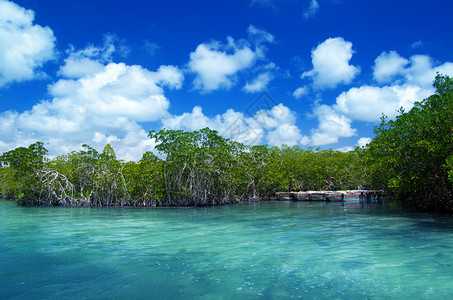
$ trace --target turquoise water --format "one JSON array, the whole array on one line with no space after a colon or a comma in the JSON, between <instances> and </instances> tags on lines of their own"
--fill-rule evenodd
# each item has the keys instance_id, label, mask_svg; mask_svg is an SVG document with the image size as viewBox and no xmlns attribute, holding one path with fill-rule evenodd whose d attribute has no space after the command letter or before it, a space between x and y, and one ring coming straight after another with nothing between
<instances>
[{"instance_id":1,"label":"turquoise water","mask_svg":"<svg viewBox=\"0 0 453 300\"><path fill-rule=\"evenodd\" d=\"M216 207L194 208L50 208L18 207L13 202L0 201L0 299L66 299L100 299L283 299L296 298L311 299L380 299L384 298L415 299L453 299L453 217L422 214L409 214L385 205L349 203L265 202Z\"/></svg>"}]
</instances>

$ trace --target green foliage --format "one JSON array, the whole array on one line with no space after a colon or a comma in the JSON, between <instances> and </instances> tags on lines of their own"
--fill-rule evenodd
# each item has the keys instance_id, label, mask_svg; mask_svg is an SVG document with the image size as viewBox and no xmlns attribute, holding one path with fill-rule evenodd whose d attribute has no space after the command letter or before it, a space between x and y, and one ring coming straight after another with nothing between
<instances>
[{"instance_id":1,"label":"green foliage","mask_svg":"<svg viewBox=\"0 0 453 300\"><path fill-rule=\"evenodd\" d=\"M0 160L2 168L1 173L1 181L0 183L2 192L5 197L19 200L39 197L40 186L36 171L42 169L45 162L44 156L45 156L47 152L42 142L36 142L27 148L21 147L15 149L4 153L0 156Z\"/></svg>"},{"instance_id":2,"label":"green foliage","mask_svg":"<svg viewBox=\"0 0 453 300\"><path fill-rule=\"evenodd\" d=\"M116 154L109 143L104 148L101 154L88 145L82 145L82 150L58 157L49 162L41 174L41 179L42 185L46 187L47 197L53 201L50 205L92 205L96 206L107 205L122 205L124 201L130 199L126 182L123 173L124 165L122 161L116 159Z\"/></svg>"},{"instance_id":3,"label":"green foliage","mask_svg":"<svg viewBox=\"0 0 453 300\"><path fill-rule=\"evenodd\" d=\"M160 201L166 197L162 174L163 161L160 159L151 152L146 152L142 155L142 159L138 163L134 162L129 162L124 165L123 173L129 194L132 199L137 199L146 206L147 201Z\"/></svg>"},{"instance_id":4,"label":"green foliage","mask_svg":"<svg viewBox=\"0 0 453 300\"><path fill-rule=\"evenodd\" d=\"M87 205L92 206L115 205L157 206L164 205L210 205L230 203L236 203L241 200L250 200L269 199L279 191L297 191L307 189L328 189L355 188L363 186L364 175L361 166L362 150L358 149L348 153L330 150L304 150L298 147L270 147L263 145L250 147L219 136L216 131L206 128L197 131L189 132L177 130L162 130L158 132L151 131L148 137L156 139L157 144L156 148L165 159L161 159L149 151L144 153L140 161L126 163L118 159L111 145L107 144L101 153L87 145L82 145L82 149L49 160L44 158L47 152L41 143L32 144L27 148L22 147L5 153L1 156L0 181L2 193L5 197L20 199L20 204L37 205Z\"/></svg>"},{"instance_id":5,"label":"green foliage","mask_svg":"<svg viewBox=\"0 0 453 300\"><path fill-rule=\"evenodd\" d=\"M414 107L408 112L401 111L395 121L383 117L380 125L375 128L376 136L370 144L368 151L368 157L370 172L370 182L377 187L388 189L401 198L409 199L413 205L422 209L447 210L453 210L452 185L453 121L453 81L449 77L438 75L434 83L437 93L422 101L415 103Z\"/></svg>"},{"instance_id":6,"label":"green foliage","mask_svg":"<svg viewBox=\"0 0 453 300\"><path fill-rule=\"evenodd\" d=\"M162 130L158 132L151 131L148 137L156 139L156 150L166 157L162 165L162 171L167 199L166 202L171 205L216 204L234 202L237 198L235 187L239 168L238 157L244 146L236 142L220 137L215 130L205 128L198 131L186 132L179 130Z\"/></svg>"},{"instance_id":7,"label":"green foliage","mask_svg":"<svg viewBox=\"0 0 453 300\"><path fill-rule=\"evenodd\" d=\"M28 174L34 170L41 168L44 161L44 156L48 153L41 142L37 142L32 144L27 148L21 147L15 149L4 153L0 156L0 160L3 166L9 166L17 176L20 176Z\"/></svg>"},{"instance_id":8,"label":"green foliage","mask_svg":"<svg viewBox=\"0 0 453 300\"><path fill-rule=\"evenodd\" d=\"M304 150L297 146L290 147L284 146L281 149L276 147L272 149L273 161L271 168L279 173L275 175L279 183L277 190L282 191L322 190L360 189L365 187L365 170L362 165L362 149L358 148L353 151L345 153L333 150L315 150L311 149Z\"/></svg>"}]
</instances>

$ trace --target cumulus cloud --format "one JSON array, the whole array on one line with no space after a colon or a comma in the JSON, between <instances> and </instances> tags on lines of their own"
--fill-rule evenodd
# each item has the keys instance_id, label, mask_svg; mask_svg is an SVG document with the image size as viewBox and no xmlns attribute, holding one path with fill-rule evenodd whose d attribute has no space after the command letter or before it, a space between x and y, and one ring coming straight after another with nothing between
<instances>
[{"instance_id":1,"label":"cumulus cloud","mask_svg":"<svg viewBox=\"0 0 453 300\"><path fill-rule=\"evenodd\" d=\"M256 54L250 47L237 45L232 38L228 38L228 45L222 45L218 42L214 42L207 44L200 44L195 51L190 54L189 70L197 75L194 81L195 88L207 92L223 88L228 89L234 84L236 73L252 66L257 58Z\"/></svg>"},{"instance_id":2,"label":"cumulus cloud","mask_svg":"<svg viewBox=\"0 0 453 300\"><path fill-rule=\"evenodd\" d=\"M65 51L68 56L64 61L64 65L59 68L58 75L69 78L79 78L101 72L105 64L112 62L112 55L120 49L122 56L127 55L127 46L117 47L115 44L118 40L115 35L109 34L105 34L102 46L89 45L82 49L76 50L71 44L69 49Z\"/></svg>"},{"instance_id":3,"label":"cumulus cloud","mask_svg":"<svg viewBox=\"0 0 453 300\"><path fill-rule=\"evenodd\" d=\"M431 95L434 91L432 84L437 72L451 76L453 75L453 63L447 62L436 66L433 59L426 55L415 55L407 59L401 56L395 51L381 53L375 60L373 76L376 81L382 84L391 82L394 84L381 86L374 86L366 85L352 88L347 91L343 92L337 97L335 105L332 106L337 112L343 114L353 120L368 122L378 122L382 114L384 114L391 118L396 117L400 108L407 110L411 109L416 101L420 101Z\"/></svg>"},{"instance_id":4,"label":"cumulus cloud","mask_svg":"<svg viewBox=\"0 0 453 300\"><path fill-rule=\"evenodd\" d=\"M176 130L182 129L190 131L193 131L208 127L215 129L219 128L218 124L222 124L221 119L229 119L228 116L236 113L232 110L228 110L223 116L218 115L215 119L211 119L203 114L202 107L198 106L195 106L190 113L186 112L181 115L177 116L170 116L162 120L163 127L167 129Z\"/></svg>"},{"instance_id":5,"label":"cumulus cloud","mask_svg":"<svg viewBox=\"0 0 453 300\"><path fill-rule=\"evenodd\" d=\"M351 126L352 122L357 121L374 123L378 122L383 113L392 119L398 115L401 107L406 111L411 109L416 101L420 101L435 93L432 84L437 72L453 77L453 63L449 62L436 65L431 57L424 55L415 55L407 59L402 57L394 51L382 53L376 58L373 75L378 83L385 84L392 81L392 85L375 86L367 85L355 87L341 93L336 99L335 104L328 106L322 105L315 108L314 113L319 119L319 127L312 130L311 145L334 143L337 142L339 137L346 137L355 135L355 130ZM358 146L363 146L369 141L368 137L358 140Z\"/></svg>"},{"instance_id":6,"label":"cumulus cloud","mask_svg":"<svg viewBox=\"0 0 453 300\"><path fill-rule=\"evenodd\" d=\"M296 117L295 113L286 106L280 103L280 104L276 105L270 109L262 109L256 112L253 118L258 121L261 126L267 130L275 128L283 124L289 124L294 125L296 121Z\"/></svg>"},{"instance_id":7,"label":"cumulus cloud","mask_svg":"<svg viewBox=\"0 0 453 300\"><path fill-rule=\"evenodd\" d=\"M201 106L195 106L191 113L187 112L177 116L175 115L162 119L162 126L167 129L179 130L179 129L191 131L198 130L207 127L218 131L223 137L232 139L245 144L252 145L258 144L262 140L264 130L254 119L246 116L242 112L237 112L232 109L228 109L225 113L211 117L205 116Z\"/></svg>"},{"instance_id":8,"label":"cumulus cloud","mask_svg":"<svg viewBox=\"0 0 453 300\"><path fill-rule=\"evenodd\" d=\"M288 124L281 124L275 129L267 134L267 140L269 145L274 146L286 145L290 146L294 146L300 144L300 141L304 138L301 133L300 129L296 125Z\"/></svg>"},{"instance_id":9,"label":"cumulus cloud","mask_svg":"<svg viewBox=\"0 0 453 300\"><path fill-rule=\"evenodd\" d=\"M408 60L402 57L395 51L391 51L389 52L383 52L376 58L375 63L373 75L376 80L381 83L391 82L397 75L401 75L404 73L405 67L409 62Z\"/></svg>"},{"instance_id":10,"label":"cumulus cloud","mask_svg":"<svg viewBox=\"0 0 453 300\"><path fill-rule=\"evenodd\" d=\"M168 114L169 101L164 95L164 88L180 88L183 80L182 72L175 66L161 66L155 71L150 71L140 66L112 62L104 64L102 59L92 60L92 51L100 49L87 49L83 51L71 52L60 70L60 75L64 77L48 87L48 91L52 98L34 105L32 109L22 113L12 112L6 112L0 115L0 124L6 124L1 133L1 140L8 147L27 144L38 139L49 144L53 154L61 154L71 150L77 149L80 144L87 143L95 147L102 147L107 143L111 143L118 152L118 156L125 159L138 159L143 152L152 149L153 142L148 139L145 131L138 122L157 121ZM84 66L90 66L89 70L83 71Z\"/></svg>"},{"instance_id":11,"label":"cumulus cloud","mask_svg":"<svg viewBox=\"0 0 453 300\"><path fill-rule=\"evenodd\" d=\"M34 18L34 12L31 10L27 10L12 2L0 0L0 87L4 86L10 83L30 80L41 76L45 73L39 72L39 68L46 62L55 58L55 43L56 39L52 30L48 27L33 24Z\"/></svg>"},{"instance_id":12,"label":"cumulus cloud","mask_svg":"<svg viewBox=\"0 0 453 300\"><path fill-rule=\"evenodd\" d=\"M309 7L304 11L303 15L305 19L308 19L316 15L319 10L319 2L318 4L317 0L311 0L310 3Z\"/></svg>"},{"instance_id":13,"label":"cumulus cloud","mask_svg":"<svg viewBox=\"0 0 453 300\"><path fill-rule=\"evenodd\" d=\"M105 65L98 61L85 57L78 57L71 55L69 58L65 59L65 64L60 67L58 74L64 76L68 78L80 78L86 76L92 75L98 73L102 71Z\"/></svg>"},{"instance_id":14,"label":"cumulus cloud","mask_svg":"<svg viewBox=\"0 0 453 300\"><path fill-rule=\"evenodd\" d=\"M351 128L351 120L345 116L337 113L332 107L325 105L321 105L314 108L314 115L318 117L319 125L317 129L313 129L311 133L311 144L316 146L337 143L341 137L349 137L357 135L356 129Z\"/></svg>"},{"instance_id":15,"label":"cumulus cloud","mask_svg":"<svg viewBox=\"0 0 453 300\"><path fill-rule=\"evenodd\" d=\"M248 40L242 39L236 41L230 37L227 38L227 43L223 44L217 41L200 44L194 51L190 53L190 60L188 64L188 70L196 75L195 81L193 81L195 88L205 93L220 89L228 89L237 83L239 72L250 68L255 65L257 61L265 61L265 65L261 64L256 67L253 73L267 69L276 68L274 63L269 62L266 58L266 53L267 49L265 44L275 42L274 36L266 31L251 25L247 28L248 36ZM264 89L267 84L272 78L271 73L267 72L259 75L254 82L248 82L244 90L248 92L254 92Z\"/></svg>"},{"instance_id":16,"label":"cumulus cloud","mask_svg":"<svg viewBox=\"0 0 453 300\"><path fill-rule=\"evenodd\" d=\"M339 83L349 84L360 71L358 67L348 64L353 55L352 47L352 43L346 41L340 37L335 38L330 38L325 41L312 50L312 59L313 69L302 74L301 78L312 77L315 88L335 88Z\"/></svg>"},{"instance_id":17,"label":"cumulus cloud","mask_svg":"<svg viewBox=\"0 0 453 300\"><path fill-rule=\"evenodd\" d=\"M407 80L407 82L415 84L425 88L431 88L435 77L437 72L441 74L446 75L453 76L453 62L447 62L436 66L432 58L426 55L415 55L410 57L410 63L404 74Z\"/></svg>"},{"instance_id":18,"label":"cumulus cloud","mask_svg":"<svg viewBox=\"0 0 453 300\"><path fill-rule=\"evenodd\" d=\"M266 89L267 86L272 79L272 75L268 72L264 72L266 73L259 74L257 78L255 78L251 83L247 82L243 89L248 93L252 93L261 92Z\"/></svg>"},{"instance_id":19,"label":"cumulus cloud","mask_svg":"<svg viewBox=\"0 0 453 300\"><path fill-rule=\"evenodd\" d=\"M378 122L383 113L392 119L398 114L398 110L402 107L407 110L411 108L415 102L423 99L430 95L432 91L421 88L415 85L404 85L402 86L396 85L392 86L377 87L373 86L363 86L356 88L352 88L346 92L342 92L337 98L334 106L335 110L345 115L354 120L369 122Z\"/></svg>"},{"instance_id":20,"label":"cumulus cloud","mask_svg":"<svg viewBox=\"0 0 453 300\"><path fill-rule=\"evenodd\" d=\"M414 55L407 59L402 57L395 51L381 53L375 61L374 70L373 74L376 81L380 83L386 83L391 82L397 79L403 83L415 85L425 89L431 89L435 77L437 72L447 75L453 75L453 63L448 62L438 65L436 65L433 59L427 55Z\"/></svg>"},{"instance_id":21,"label":"cumulus cloud","mask_svg":"<svg viewBox=\"0 0 453 300\"><path fill-rule=\"evenodd\" d=\"M269 109L262 109L258 111L253 115L248 115L229 109L225 113L210 117L204 115L201 107L197 106L193 108L192 112L183 114L178 116L171 116L162 120L163 127L169 129L198 130L205 127L209 127L218 131L223 137L232 139L248 145L255 145L261 143L265 137L268 144L278 146L285 144L290 145L303 144L307 144L307 137L303 136L299 128L295 125L296 117L294 113L287 107L280 103Z\"/></svg>"}]
</instances>

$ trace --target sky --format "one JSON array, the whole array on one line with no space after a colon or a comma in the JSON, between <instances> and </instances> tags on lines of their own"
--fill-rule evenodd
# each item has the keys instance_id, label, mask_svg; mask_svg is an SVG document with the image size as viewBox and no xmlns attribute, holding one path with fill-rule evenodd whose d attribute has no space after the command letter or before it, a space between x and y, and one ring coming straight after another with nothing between
<instances>
[{"instance_id":1,"label":"sky","mask_svg":"<svg viewBox=\"0 0 453 300\"><path fill-rule=\"evenodd\" d=\"M80 150L83 143L102 151L107 142L112 145L118 157L125 160L139 160L145 151L154 151L155 141L147 137L150 130L170 129L194 131L209 126L223 136L249 145L295 146L348 151L357 146L365 146L374 136L373 129L383 114L394 119L401 107L408 111L416 103L435 93L432 84L437 73L453 76L453 0L418 1L308 0L149 1L79 0L0 0L0 153L41 140L52 157Z\"/></svg>"}]
</instances>

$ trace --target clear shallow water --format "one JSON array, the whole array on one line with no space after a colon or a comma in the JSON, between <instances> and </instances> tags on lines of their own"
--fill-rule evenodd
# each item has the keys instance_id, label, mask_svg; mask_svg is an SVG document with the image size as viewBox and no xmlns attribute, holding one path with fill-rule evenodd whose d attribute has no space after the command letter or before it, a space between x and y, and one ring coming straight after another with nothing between
<instances>
[{"instance_id":1,"label":"clear shallow water","mask_svg":"<svg viewBox=\"0 0 453 300\"><path fill-rule=\"evenodd\" d=\"M438 299L453 298L453 217L422 214L410 214L385 206L350 203L264 202L221 207L144 209L136 208L42 208L18 207L13 202L0 201L0 298L25 299L104 298L125 299L283 299L292 298L315 299L379 299L386 298L411 299L415 298Z\"/></svg>"}]
</instances>

